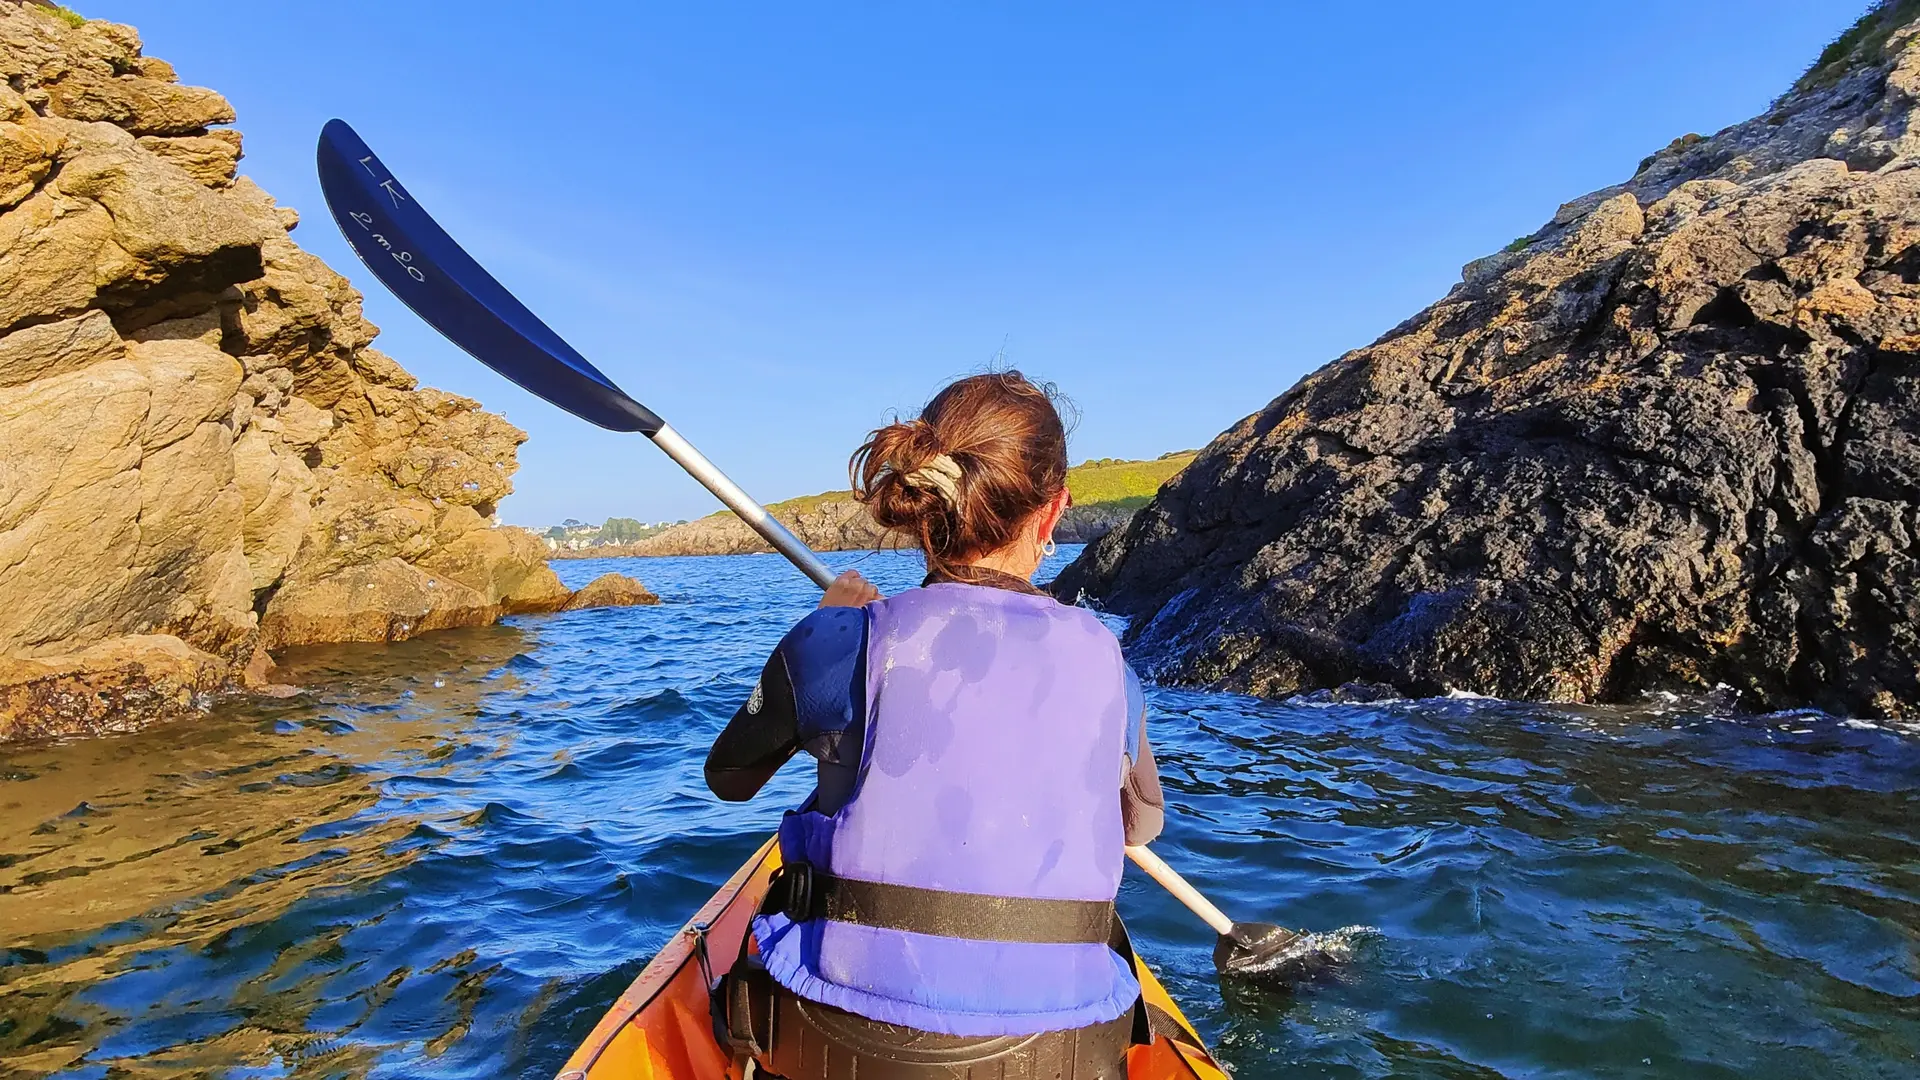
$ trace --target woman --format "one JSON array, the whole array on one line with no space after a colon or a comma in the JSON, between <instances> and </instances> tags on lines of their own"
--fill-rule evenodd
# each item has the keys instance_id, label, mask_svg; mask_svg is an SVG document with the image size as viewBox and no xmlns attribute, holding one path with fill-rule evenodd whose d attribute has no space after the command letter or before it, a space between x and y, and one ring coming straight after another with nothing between
<instances>
[{"instance_id":1,"label":"woman","mask_svg":"<svg viewBox=\"0 0 1920 1080\"><path fill-rule=\"evenodd\" d=\"M1091 613L1058 603L1030 583L1069 504L1064 424L1049 394L1015 371L965 378L940 391L917 419L877 429L851 459L855 493L880 524L910 536L924 551L928 574L922 586L885 599L855 571L842 575L773 653L750 699L716 740L705 769L710 788L724 800L747 800L801 748L817 759L816 793L781 823L782 871L752 930L773 1000L755 1009L742 971L731 988L733 1041L782 1076L1122 1076L1138 990L1112 910L1127 843L1147 843L1161 828L1163 799L1145 737L1141 693L1113 635Z\"/></svg>"}]
</instances>

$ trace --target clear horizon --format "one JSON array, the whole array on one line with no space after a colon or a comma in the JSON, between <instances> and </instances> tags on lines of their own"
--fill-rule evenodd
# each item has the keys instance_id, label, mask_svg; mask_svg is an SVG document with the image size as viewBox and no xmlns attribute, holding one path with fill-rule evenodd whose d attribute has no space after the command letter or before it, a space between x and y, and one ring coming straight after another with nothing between
<instances>
[{"instance_id":1,"label":"clear horizon","mask_svg":"<svg viewBox=\"0 0 1920 1080\"><path fill-rule=\"evenodd\" d=\"M313 177L312 144L326 118L347 118L456 238L553 327L766 502L845 486L845 459L866 431L995 358L1059 385L1080 411L1072 458L1138 458L1199 447L1324 363L1377 337L1447 292L1462 265L1540 227L1561 203L1629 177L1640 159L1688 131L1708 134L1762 112L1867 5L1863 0L1769 0L1671 5L1633 0L1606 12L1502 1L1443 11L1408 2L1337 11L1222 5L1199 9L1130 4L1036 10L1004 3L943 10L856 5L826 10L591 4L567 12L478 2L451 21L432 5L270 5L238 19L212 0L100 0L77 10L139 27L148 52L233 101L247 145L241 171L305 218L294 238L360 287L384 350L426 384L476 398L530 433L502 519L518 524L699 518L718 504L641 439L597 430L523 393L440 339L381 289L333 231Z\"/></svg>"}]
</instances>

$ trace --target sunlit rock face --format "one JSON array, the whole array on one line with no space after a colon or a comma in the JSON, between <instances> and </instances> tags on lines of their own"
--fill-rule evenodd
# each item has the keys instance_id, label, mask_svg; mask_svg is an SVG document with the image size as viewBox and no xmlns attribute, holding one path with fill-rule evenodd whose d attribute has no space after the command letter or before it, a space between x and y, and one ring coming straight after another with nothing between
<instances>
[{"instance_id":1,"label":"sunlit rock face","mask_svg":"<svg viewBox=\"0 0 1920 1080\"><path fill-rule=\"evenodd\" d=\"M1515 698L1625 701L1650 690L1735 692L1748 709L1811 705L1851 714L1914 716L1920 698L1920 172L1920 135L1912 127L1920 92L1920 4L1905 0L1880 6L1765 116L1655 153L1629 181L1571 202L1534 235L1469 266L1452 293L1369 346L1336 359L1221 436L1126 527L1088 550L1056 586L1132 617L1131 652L1161 678L1278 696L1355 681L1386 683L1412 695L1464 691Z\"/></svg>"},{"instance_id":2,"label":"sunlit rock face","mask_svg":"<svg viewBox=\"0 0 1920 1080\"><path fill-rule=\"evenodd\" d=\"M425 388L371 345L376 333L348 282L290 240L299 216L235 172L242 150L231 106L215 91L180 85L168 64L145 55L131 26L72 21L44 5L0 0L0 738L112 729L196 709L212 691L269 677L264 648L327 640L395 640L431 628L489 622L508 612L556 610L570 601L531 534L491 525L495 504L509 492L522 432L467 399Z\"/></svg>"}]
</instances>

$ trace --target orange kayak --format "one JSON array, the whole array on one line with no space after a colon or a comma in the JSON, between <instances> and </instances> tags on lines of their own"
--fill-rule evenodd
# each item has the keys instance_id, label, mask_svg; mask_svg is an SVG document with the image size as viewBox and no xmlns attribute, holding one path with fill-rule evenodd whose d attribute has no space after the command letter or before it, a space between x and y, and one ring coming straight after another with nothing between
<instances>
[{"instance_id":1,"label":"orange kayak","mask_svg":"<svg viewBox=\"0 0 1920 1080\"><path fill-rule=\"evenodd\" d=\"M644 968L566 1063L556 1080L739 1080L730 1055L716 1039L710 1013L709 990L713 978L733 966L749 921L761 902L781 855L771 839L741 867ZM1135 959L1135 968L1153 1026L1153 1042L1129 1050L1129 1078L1184 1078L1188 1080L1226 1080L1226 1074L1145 963Z\"/></svg>"}]
</instances>

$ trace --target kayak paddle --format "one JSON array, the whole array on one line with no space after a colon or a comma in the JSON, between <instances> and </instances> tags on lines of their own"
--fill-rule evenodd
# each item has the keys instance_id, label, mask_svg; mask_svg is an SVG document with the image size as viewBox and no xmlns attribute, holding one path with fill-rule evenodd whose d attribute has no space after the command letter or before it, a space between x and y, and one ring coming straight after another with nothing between
<instances>
[{"instance_id":1,"label":"kayak paddle","mask_svg":"<svg viewBox=\"0 0 1920 1080\"><path fill-rule=\"evenodd\" d=\"M1124 851L1135 864L1216 931L1218 936L1213 955L1214 966L1223 975L1291 981L1312 974L1318 966L1311 951L1294 948L1306 940L1304 935L1270 923L1243 923L1233 921L1146 846L1128 846Z\"/></svg>"},{"instance_id":2,"label":"kayak paddle","mask_svg":"<svg viewBox=\"0 0 1920 1080\"><path fill-rule=\"evenodd\" d=\"M316 153L321 189L331 214L353 251L389 290L443 336L520 387L572 414L609 430L641 432L823 589L835 576L816 554L656 414L626 394L520 302L470 256L422 208L347 123L336 118L324 125ZM1234 923L1146 847L1127 847L1127 856L1219 933L1213 959L1222 975L1283 977L1290 966L1289 948L1303 936L1268 923Z\"/></svg>"},{"instance_id":3,"label":"kayak paddle","mask_svg":"<svg viewBox=\"0 0 1920 1080\"><path fill-rule=\"evenodd\" d=\"M470 256L421 207L346 122L335 118L323 127L316 154L321 189L330 212L354 252L389 290L443 336L517 385L572 414L609 430L641 432L820 586L828 586L835 576L815 554L655 413L627 395L522 304Z\"/></svg>"}]
</instances>

